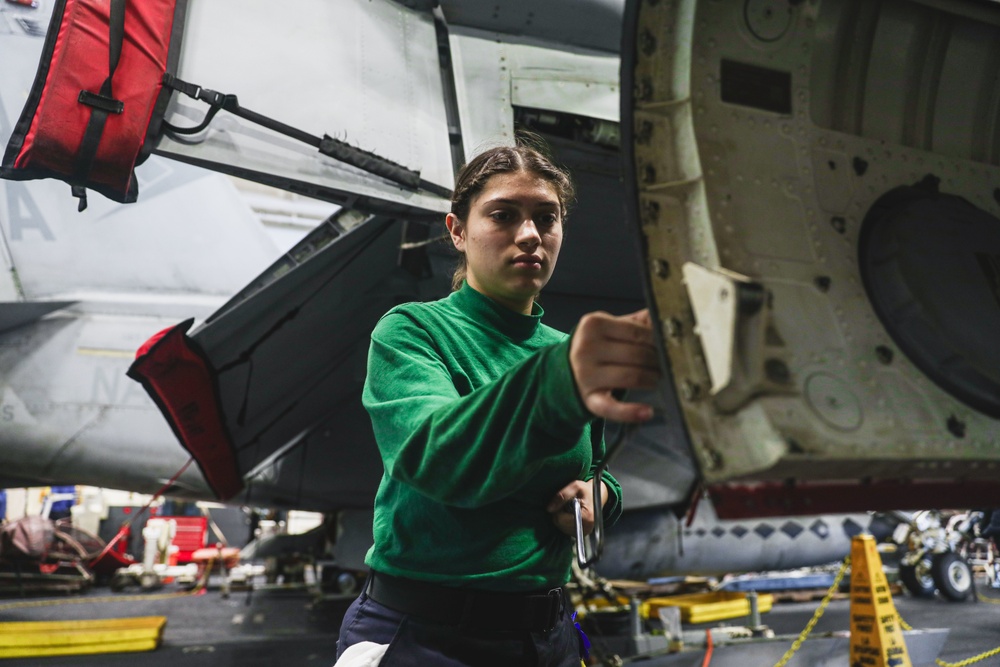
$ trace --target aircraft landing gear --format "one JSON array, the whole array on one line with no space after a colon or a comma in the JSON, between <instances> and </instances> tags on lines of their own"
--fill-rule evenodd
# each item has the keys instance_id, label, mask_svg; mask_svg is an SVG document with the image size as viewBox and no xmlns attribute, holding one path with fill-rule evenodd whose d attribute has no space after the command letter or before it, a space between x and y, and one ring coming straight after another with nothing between
<instances>
[{"instance_id":1,"label":"aircraft landing gear","mask_svg":"<svg viewBox=\"0 0 1000 667\"><path fill-rule=\"evenodd\" d=\"M963 558L954 552L945 552L934 556L932 562L931 573L935 586L945 598L954 601L964 601L973 593L973 578L970 564Z\"/></svg>"},{"instance_id":2,"label":"aircraft landing gear","mask_svg":"<svg viewBox=\"0 0 1000 667\"><path fill-rule=\"evenodd\" d=\"M899 577L908 592L919 598L931 598L935 595L936 584L932 574L933 560L929 554L926 555L914 564L901 564L899 568Z\"/></svg>"},{"instance_id":3,"label":"aircraft landing gear","mask_svg":"<svg viewBox=\"0 0 1000 667\"><path fill-rule=\"evenodd\" d=\"M110 589L114 592L121 592L133 585L137 585L144 591L158 589L163 586L163 582L157 573L148 571L143 571L137 568L123 568L116 571L110 582Z\"/></svg>"},{"instance_id":4,"label":"aircraft landing gear","mask_svg":"<svg viewBox=\"0 0 1000 667\"><path fill-rule=\"evenodd\" d=\"M909 593L918 598L932 598L938 590L944 598L953 601L963 601L973 596L974 590L973 571L963 546L967 538L969 521L962 515L955 515L945 522L938 511L924 511L911 514L900 512L892 512L886 515L899 521L893 532L892 541L907 550L899 563L899 578Z\"/></svg>"}]
</instances>

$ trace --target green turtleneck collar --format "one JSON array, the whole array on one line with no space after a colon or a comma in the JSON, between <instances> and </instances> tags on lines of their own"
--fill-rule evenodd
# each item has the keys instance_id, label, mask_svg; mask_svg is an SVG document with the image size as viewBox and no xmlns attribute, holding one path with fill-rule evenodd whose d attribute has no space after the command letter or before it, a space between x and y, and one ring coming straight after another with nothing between
<instances>
[{"instance_id":1,"label":"green turtleneck collar","mask_svg":"<svg viewBox=\"0 0 1000 667\"><path fill-rule=\"evenodd\" d=\"M532 305L532 314L525 315L512 310L482 294L470 286L467 282L463 282L462 287L451 295L450 299L459 308L475 319L479 319L505 334L514 339L527 339L535 333L544 313L543 309L537 302Z\"/></svg>"}]
</instances>

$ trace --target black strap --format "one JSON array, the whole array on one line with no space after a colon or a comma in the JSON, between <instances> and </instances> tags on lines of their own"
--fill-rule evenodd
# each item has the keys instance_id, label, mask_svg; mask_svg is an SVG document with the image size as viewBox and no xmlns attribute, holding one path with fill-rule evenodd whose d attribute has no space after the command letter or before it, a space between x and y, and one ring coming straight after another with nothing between
<instances>
[{"instance_id":1,"label":"black strap","mask_svg":"<svg viewBox=\"0 0 1000 667\"><path fill-rule=\"evenodd\" d=\"M79 102L103 111L107 113L121 114L124 110L124 103L113 98L83 90L78 97Z\"/></svg>"},{"instance_id":2,"label":"black strap","mask_svg":"<svg viewBox=\"0 0 1000 667\"><path fill-rule=\"evenodd\" d=\"M546 592L520 594L461 589L387 575L372 571L366 587L366 594L377 603L401 613L412 615L422 621L436 624L502 631L520 631L543 632L553 629L566 609L565 593L562 588L555 588Z\"/></svg>"},{"instance_id":3,"label":"black strap","mask_svg":"<svg viewBox=\"0 0 1000 667\"><path fill-rule=\"evenodd\" d=\"M71 186L73 195L79 198L78 210L82 212L87 207L86 192L81 183L85 182L93 164L109 113L121 114L124 110L124 103L114 99L112 91L112 80L120 60L125 32L125 12L126 0L111 0L109 22L109 73L98 93L83 90L78 97L79 102L92 107L90 119L78 152L74 180L78 183Z\"/></svg>"},{"instance_id":4,"label":"black strap","mask_svg":"<svg viewBox=\"0 0 1000 667\"><path fill-rule=\"evenodd\" d=\"M163 78L163 84L193 98L207 103L211 107L201 122L194 127L180 128L164 121L163 125L169 132L179 135L193 135L205 130L219 110L224 110L259 125L317 148L321 154L351 165L413 190L419 189L450 199L451 190L420 178L420 173L376 154L360 149L326 135L321 138L289 125L241 106L236 95L220 93L182 80L166 72Z\"/></svg>"},{"instance_id":5,"label":"black strap","mask_svg":"<svg viewBox=\"0 0 1000 667\"><path fill-rule=\"evenodd\" d=\"M225 95L182 80L167 72L163 76L162 81L164 86L178 91L190 97L207 103L210 107L201 123L193 127L181 128L165 121L161 124L168 131L177 135L193 135L201 132L206 129L218 111L225 108L228 103L231 107L232 102L227 102ZM232 100L235 102L235 95Z\"/></svg>"}]
</instances>

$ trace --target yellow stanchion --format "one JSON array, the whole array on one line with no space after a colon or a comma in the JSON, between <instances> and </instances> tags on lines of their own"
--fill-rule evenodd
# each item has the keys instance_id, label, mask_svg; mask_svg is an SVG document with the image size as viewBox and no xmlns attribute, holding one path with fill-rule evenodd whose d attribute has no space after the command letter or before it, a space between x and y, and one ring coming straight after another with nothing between
<instances>
[{"instance_id":1,"label":"yellow stanchion","mask_svg":"<svg viewBox=\"0 0 1000 667\"><path fill-rule=\"evenodd\" d=\"M849 665L863 667L912 667L889 587L874 538L870 535L859 535L852 539L851 556L852 568L850 594L850 652Z\"/></svg>"}]
</instances>

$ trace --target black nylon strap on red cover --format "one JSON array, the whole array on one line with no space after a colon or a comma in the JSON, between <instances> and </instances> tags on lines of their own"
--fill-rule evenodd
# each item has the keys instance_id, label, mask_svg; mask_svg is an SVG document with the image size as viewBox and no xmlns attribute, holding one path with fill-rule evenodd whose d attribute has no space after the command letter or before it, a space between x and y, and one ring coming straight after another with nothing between
<instances>
[{"instance_id":1,"label":"black nylon strap on red cover","mask_svg":"<svg viewBox=\"0 0 1000 667\"><path fill-rule=\"evenodd\" d=\"M118 202L135 202L138 192L134 169L151 151L157 135L148 130L158 128L170 93L160 83L168 69L175 69L186 0L56 0L39 68L29 97L7 147L0 170L1 177L18 180L53 177L68 182L78 191L88 187Z\"/></svg>"},{"instance_id":2,"label":"black nylon strap on red cover","mask_svg":"<svg viewBox=\"0 0 1000 667\"><path fill-rule=\"evenodd\" d=\"M89 121L76 157L75 170L72 177L76 184L85 182L94 162L109 114L124 114L124 102L113 97L113 79L121 58L124 36L126 0L110 0L108 51L108 75L102 84L99 93L83 89L78 96L77 101L92 108ZM83 211L87 206L85 190L77 184L72 193L80 199L79 211ZM130 183L130 189L138 191L133 178Z\"/></svg>"},{"instance_id":3,"label":"black nylon strap on red cover","mask_svg":"<svg viewBox=\"0 0 1000 667\"><path fill-rule=\"evenodd\" d=\"M127 372L129 377L141 383L162 412L181 443L194 457L210 487L220 500L228 500L241 491L243 485L237 462L234 445L222 418L214 371L205 357L186 333L193 323L192 318L158 333L137 351L137 357Z\"/></svg>"}]
</instances>

